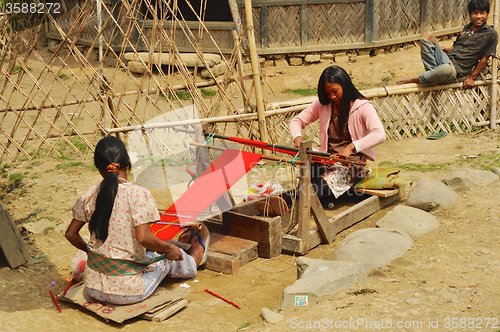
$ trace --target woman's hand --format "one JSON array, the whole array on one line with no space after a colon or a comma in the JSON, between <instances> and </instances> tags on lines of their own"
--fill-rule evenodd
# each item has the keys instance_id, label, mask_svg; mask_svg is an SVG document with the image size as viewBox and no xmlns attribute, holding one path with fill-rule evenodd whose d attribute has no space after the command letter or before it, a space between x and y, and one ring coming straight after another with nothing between
<instances>
[{"instance_id":1,"label":"woman's hand","mask_svg":"<svg viewBox=\"0 0 500 332\"><path fill-rule=\"evenodd\" d=\"M142 246L149 250L164 253L168 260L174 260L178 261L183 260L183 255L180 249L176 246L170 243L164 242L157 237L151 232L149 224L142 224L135 227L137 239Z\"/></svg>"},{"instance_id":2,"label":"woman's hand","mask_svg":"<svg viewBox=\"0 0 500 332\"><path fill-rule=\"evenodd\" d=\"M293 147L296 148L300 148L300 144L303 140L303 137L301 136L297 136L294 140L294 142Z\"/></svg>"},{"instance_id":3,"label":"woman's hand","mask_svg":"<svg viewBox=\"0 0 500 332\"><path fill-rule=\"evenodd\" d=\"M355 145L352 143L351 143L343 149L338 155L339 158L342 159L348 159L348 157L352 155L355 150Z\"/></svg>"},{"instance_id":4,"label":"woman's hand","mask_svg":"<svg viewBox=\"0 0 500 332\"><path fill-rule=\"evenodd\" d=\"M169 243L164 243L169 247L164 251L163 252L168 260L175 261L182 261L183 259L183 255L181 251L178 247L174 245Z\"/></svg>"}]
</instances>

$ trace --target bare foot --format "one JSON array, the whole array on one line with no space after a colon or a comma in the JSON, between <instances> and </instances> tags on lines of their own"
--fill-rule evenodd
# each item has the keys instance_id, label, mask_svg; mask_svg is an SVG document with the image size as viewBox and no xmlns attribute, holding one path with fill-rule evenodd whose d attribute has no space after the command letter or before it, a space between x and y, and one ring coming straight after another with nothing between
<instances>
[{"instance_id":1,"label":"bare foot","mask_svg":"<svg viewBox=\"0 0 500 332\"><path fill-rule=\"evenodd\" d=\"M197 236L196 236L190 241L191 246L187 253L194 258L196 262L197 266L199 266L203 263L204 253L204 248L200 242Z\"/></svg>"},{"instance_id":2,"label":"bare foot","mask_svg":"<svg viewBox=\"0 0 500 332\"><path fill-rule=\"evenodd\" d=\"M410 83L418 83L419 81L418 75L414 75L416 76L412 76L401 79L395 82L398 84L398 85Z\"/></svg>"}]
</instances>

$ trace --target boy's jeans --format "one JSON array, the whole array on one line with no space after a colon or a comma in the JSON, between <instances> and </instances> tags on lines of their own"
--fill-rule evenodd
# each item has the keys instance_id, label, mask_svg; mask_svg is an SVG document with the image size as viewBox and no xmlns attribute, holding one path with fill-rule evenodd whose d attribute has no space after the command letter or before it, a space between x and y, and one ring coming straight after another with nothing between
<instances>
[{"instance_id":1,"label":"boy's jeans","mask_svg":"<svg viewBox=\"0 0 500 332\"><path fill-rule=\"evenodd\" d=\"M419 82L426 85L437 83L449 83L457 80L457 73L453 64L445 52L441 50L441 48L438 43L434 44L426 38L420 38L421 52L421 58L426 71L419 76Z\"/></svg>"}]
</instances>

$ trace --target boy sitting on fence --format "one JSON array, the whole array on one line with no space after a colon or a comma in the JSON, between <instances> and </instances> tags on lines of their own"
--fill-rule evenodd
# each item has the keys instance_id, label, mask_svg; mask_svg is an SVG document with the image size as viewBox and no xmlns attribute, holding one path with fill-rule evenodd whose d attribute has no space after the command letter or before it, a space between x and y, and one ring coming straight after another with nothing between
<instances>
[{"instance_id":1,"label":"boy sitting on fence","mask_svg":"<svg viewBox=\"0 0 500 332\"><path fill-rule=\"evenodd\" d=\"M498 34L492 27L486 24L490 9L489 0L471 0L468 5L468 10L471 21L469 24L465 25L463 30L458 36L452 47L444 48L439 46L434 36L431 32L426 32L422 35L421 42L421 56L426 72L419 75L411 76L397 81L398 84L413 83L419 83L427 85L441 83L450 83L465 77L463 86L466 90L475 86L475 80L486 66L490 56L496 57L496 48L498 40Z\"/></svg>"}]
</instances>

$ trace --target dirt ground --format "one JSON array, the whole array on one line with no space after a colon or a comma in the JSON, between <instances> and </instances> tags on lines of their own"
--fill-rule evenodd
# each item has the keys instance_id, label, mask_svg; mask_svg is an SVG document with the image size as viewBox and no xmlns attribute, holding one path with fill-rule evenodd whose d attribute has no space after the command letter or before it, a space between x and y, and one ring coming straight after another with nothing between
<instances>
[{"instance_id":1,"label":"dirt ground","mask_svg":"<svg viewBox=\"0 0 500 332\"><path fill-rule=\"evenodd\" d=\"M500 330L500 292L497 287L500 273L500 209L497 203L500 192L496 181L487 186L459 193L459 198L452 206L439 208L431 212L441 222L441 227L429 235L415 239L412 248L403 256L404 260L395 266L383 268L370 275L364 284L359 284L325 298L316 304L282 310L284 320L274 325L267 324L260 317L261 307L277 310L284 289L296 280L295 256L283 255L273 260L258 259L241 267L238 274L233 276L202 269L194 280L175 280L175 284L184 282L192 287L187 308L160 324L135 318L120 325L106 321L75 305L60 302L62 314L56 308L48 292L60 293L66 286L71 274L71 259L76 251L64 238L64 232L71 219L71 209L77 197L86 189L101 180L99 174L91 168L90 159L76 164L50 158L41 158L33 162L27 161L1 166L4 176L0 177L3 203L21 229L33 258L30 262L16 269L0 265L0 324L2 332L36 331L43 332L73 329L80 331L256 331L383 330L394 331L453 331L479 329L490 331ZM389 162L402 168L401 174L415 182L423 178L442 180L451 170L459 168L489 169L500 166L500 133L486 131L467 134L450 134L442 139L434 141L418 138L387 141L376 149L377 159L374 165ZM422 71L418 47L411 47L393 53L340 64L350 73L358 86L371 87L394 84L397 79ZM299 97L283 93L283 89L315 88L320 72L330 64L328 60L319 64L299 67L263 67L267 74L279 74L267 79L275 95L264 85L265 100L276 101ZM375 226L377 221L398 204L404 204L405 197L339 234L333 244L316 247L305 256L311 258L328 259L345 236L359 229ZM206 293L203 289L208 289L240 305L238 309ZM17 188L8 176L15 173L24 174ZM335 210L327 210L329 216L336 215Z\"/></svg>"}]
</instances>

